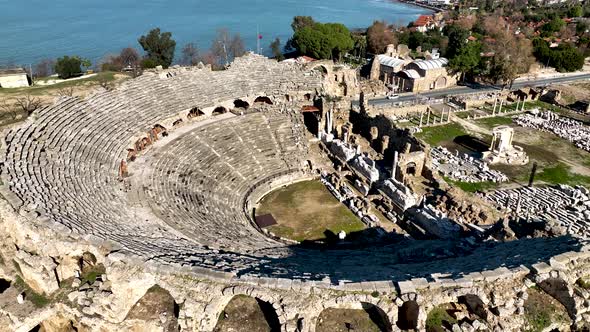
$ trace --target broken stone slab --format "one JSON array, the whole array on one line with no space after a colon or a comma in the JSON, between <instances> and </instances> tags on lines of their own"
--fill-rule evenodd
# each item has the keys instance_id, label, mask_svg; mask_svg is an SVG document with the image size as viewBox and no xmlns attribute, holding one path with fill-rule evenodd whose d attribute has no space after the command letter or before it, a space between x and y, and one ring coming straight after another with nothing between
<instances>
[{"instance_id":1,"label":"broken stone slab","mask_svg":"<svg viewBox=\"0 0 590 332\"><path fill-rule=\"evenodd\" d=\"M544 262L540 262L532 265L532 272L536 274L540 274L549 273L552 269L552 267L548 264Z\"/></svg>"},{"instance_id":2,"label":"broken stone slab","mask_svg":"<svg viewBox=\"0 0 590 332\"><path fill-rule=\"evenodd\" d=\"M399 293L399 294L414 293L416 292L416 289L412 281L399 281L401 282L397 282L397 286Z\"/></svg>"}]
</instances>

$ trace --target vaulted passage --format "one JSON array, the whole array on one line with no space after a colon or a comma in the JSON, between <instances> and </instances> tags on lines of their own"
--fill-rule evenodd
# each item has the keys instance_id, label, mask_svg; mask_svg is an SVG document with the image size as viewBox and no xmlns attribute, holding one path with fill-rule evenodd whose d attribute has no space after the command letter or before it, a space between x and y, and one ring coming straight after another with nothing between
<instances>
[{"instance_id":1,"label":"vaulted passage","mask_svg":"<svg viewBox=\"0 0 590 332\"><path fill-rule=\"evenodd\" d=\"M250 107L249 103L240 99L236 99L234 102L234 107L237 108L241 108L246 110Z\"/></svg>"},{"instance_id":2,"label":"vaulted passage","mask_svg":"<svg viewBox=\"0 0 590 332\"><path fill-rule=\"evenodd\" d=\"M356 331L379 332L383 331L387 332L392 331L392 325L384 311L378 307L369 303L361 303L359 309L328 308L322 311L317 320L316 327L316 332L341 332Z\"/></svg>"},{"instance_id":3,"label":"vaulted passage","mask_svg":"<svg viewBox=\"0 0 590 332\"><path fill-rule=\"evenodd\" d=\"M195 107L196 108L191 109L188 114L187 116L190 120L190 118L194 118L200 116L205 115L200 109Z\"/></svg>"},{"instance_id":4,"label":"vaulted passage","mask_svg":"<svg viewBox=\"0 0 590 332\"><path fill-rule=\"evenodd\" d=\"M213 115L217 115L227 113L227 109L224 107L220 107L222 106L215 108L212 113Z\"/></svg>"},{"instance_id":5,"label":"vaulted passage","mask_svg":"<svg viewBox=\"0 0 590 332\"><path fill-rule=\"evenodd\" d=\"M271 303L266 302L259 299L244 295L238 295L231 299L219 316L214 332L246 331L259 332L279 332L281 329L280 321Z\"/></svg>"},{"instance_id":6,"label":"vaulted passage","mask_svg":"<svg viewBox=\"0 0 590 332\"><path fill-rule=\"evenodd\" d=\"M179 307L169 292L157 285L155 285L147 290L144 296L135 303L127 315L126 320L133 320L135 319L147 322L151 321L161 323L164 327L164 331L178 331L179 329L178 321L179 311Z\"/></svg>"},{"instance_id":7,"label":"vaulted passage","mask_svg":"<svg viewBox=\"0 0 590 332\"><path fill-rule=\"evenodd\" d=\"M254 101L254 103L263 103L271 105L273 104L270 98L265 96L258 96ZM288 98L287 99L288 101Z\"/></svg>"},{"instance_id":8,"label":"vaulted passage","mask_svg":"<svg viewBox=\"0 0 590 332\"><path fill-rule=\"evenodd\" d=\"M399 308L397 325L400 329L405 330L416 329L418 325L419 305L414 301L407 301Z\"/></svg>"},{"instance_id":9,"label":"vaulted passage","mask_svg":"<svg viewBox=\"0 0 590 332\"><path fill-rule=\"evenodd\" d=\"M11 283L9 280L3 279L0 278L0 294L7 290L10 287Z\"/></svg>"}]
</instances>

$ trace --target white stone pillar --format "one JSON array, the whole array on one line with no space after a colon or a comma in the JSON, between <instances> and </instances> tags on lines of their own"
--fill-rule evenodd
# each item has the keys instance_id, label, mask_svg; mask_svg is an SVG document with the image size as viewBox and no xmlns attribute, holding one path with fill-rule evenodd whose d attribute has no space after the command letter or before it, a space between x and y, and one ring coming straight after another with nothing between
<instances>
[{"instance_id":1,"label":"white stone pillar","mask_svg":"<svg viewBox=\"0 0 590 332\"><path fill-rule=\"evenodd\" d=\"M397 171L398 157L399 159L398 151L395 151L394 154L394 158L392 167L391 178L394 179L395 179Z\"/></svg>"},{"instance_id":2,"label":"white stone pillar","mask_svg":"<svg viewBox=\"0 0 590 332\"><path fill-rule=\"evenodd\" d=\"M424 112L422 111L420 115L420 120L419 127L422 127L423 117Z\"/></svg>"}]
</instances>

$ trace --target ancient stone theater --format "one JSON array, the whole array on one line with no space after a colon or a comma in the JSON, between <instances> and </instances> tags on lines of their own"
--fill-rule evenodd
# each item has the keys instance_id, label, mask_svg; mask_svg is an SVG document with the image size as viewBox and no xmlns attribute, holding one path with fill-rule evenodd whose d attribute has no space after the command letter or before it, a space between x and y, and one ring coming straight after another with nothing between
<instances>
[{"instance_id":1,"label":"ancient stone theater","mask_svg":"<svg viewBox=\"0 0 590 332\"><path fill-rule=\"evenodd\" d=\"M239 296L257 299L274 325L273 330L316 332L322 312L329 309L364 309L376 313L384 331L424 330L429 312L441 303L459 303L476 313L463 330L519 330L529 285L534 282L564 305L573 323L587 319L588 291L581 292L574 284L590 267L590 254L579 240L562 237L531 238L508 242L479 242L472 238L417 240L401 235L393 241L377 241L318 248L282 238L260 228L252 211L267 193L300 180L324 178L321 172L338 163L324 156L330 151L310 144L340 139L345 146L356 131L346 126L352 98L359 98L359 83L353 70L324 60L304 64L274 61L252 53L235 60L226 70L214 71L205 66L179 67L149 71L110 90L100 90L85 98L61 97L51 105L34 112L25 122L4 131L1 143L1 215L0 331L215 331L229 302ZM428 153L415 151L416 142L410 141L405 154L401 137L389 136L389 146L401 145L398 165L423 173L431 166L423 160ZM401 195L399 206L419 204L407 188L407 180L388 180L371 170L368 182L359 184L359 191L377 181L390 181L389 195ZM349 151L359 172L376 165L360 147ZM154 310L149 303L170 304L170 310ZM309 130L308 119L316 121L315 132Z\"/></svg>"}]
</instances>

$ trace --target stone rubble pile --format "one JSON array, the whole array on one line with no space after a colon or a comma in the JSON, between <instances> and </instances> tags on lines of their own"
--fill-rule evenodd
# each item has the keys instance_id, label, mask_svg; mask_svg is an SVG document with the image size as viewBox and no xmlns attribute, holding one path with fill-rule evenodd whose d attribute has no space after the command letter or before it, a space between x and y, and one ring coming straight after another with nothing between
<instances>
[{"instance_id":1,"label":"stone rubble pile","mask_svg":"<svg viewBox=\"0 0 590 332\"><path fill-rule=\"evenodd\" d=\"M482 197L488 200L500 208L504 209L528 220L551 221L556 221L562 226L567 228L568 233L578 235L585 238L590 238L590 191L584 187L580 186L573 187L566 185L560 185L558 186L536 187L523 187L505 190L498 190L488 193L481 194Z\"/></svg>"},{"instance_id":2,"label":"stone rubble pile","mask_svg":"<svg viewBox=\"0 0 590 332\"><path fill-rule=\"evenodd\" d=\"M430 153L432 160L433 167L444 176L457 181L473 183L482 182L493 182L498 183L508 181L508 177L501 172L489 168L487 163L466 154L460 154L458 151L454 154L442 146L438 146L431 149Z\"/></svg>"},{"instance_id":3,"label":"stone rubble pile","mask_svg":"<svg viewBox=\"0 0 590 332\"><path fill-rule=\"evenodd\" d=\"M550 132L573 143L577 147L586 151L590 152L590 127L585 125L581 122L573 119L561 117L557 114L550 111L546 111L536 114L526 114L515 117L514 122L522 127L533 128L543 131Z\"/></svg>"}]
</instances>

